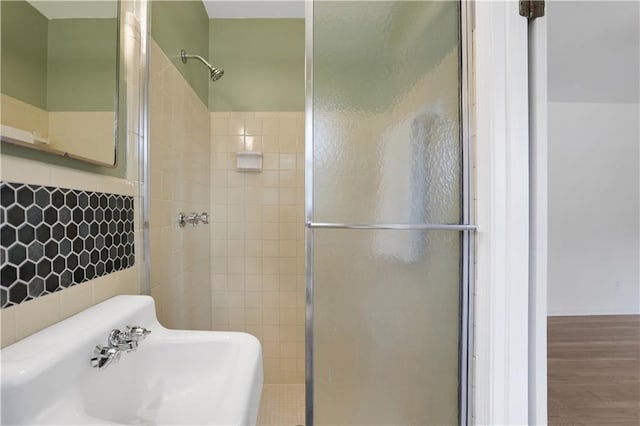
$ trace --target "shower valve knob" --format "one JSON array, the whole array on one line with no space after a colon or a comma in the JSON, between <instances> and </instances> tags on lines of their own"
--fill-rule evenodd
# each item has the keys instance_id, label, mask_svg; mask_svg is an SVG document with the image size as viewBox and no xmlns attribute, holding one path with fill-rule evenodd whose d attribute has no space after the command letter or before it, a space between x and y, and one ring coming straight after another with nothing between
<instances>
[{"instance_id":1,"label":"shower valve knob","mask_svg":"<svg viewBox=\"0 0 640 426\"><path fill-rule=\"evenodd\" d=\"M178 216L178 224L180 227L184 227L188 224L193 227L194 227L200 223L209 224L209 214L205 212L200 214L193 212L188 215L183 214L185 213L180 212Z\"/></svg>"}]
</instances>

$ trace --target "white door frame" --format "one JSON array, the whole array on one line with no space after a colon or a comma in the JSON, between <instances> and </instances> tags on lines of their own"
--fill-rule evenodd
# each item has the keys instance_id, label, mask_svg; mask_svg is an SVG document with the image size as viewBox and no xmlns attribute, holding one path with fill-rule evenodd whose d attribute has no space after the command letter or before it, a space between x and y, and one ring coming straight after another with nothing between
<instances>
[{"instance_id":1,"label":"white door frame","mask_svg":"<svg viewBox=\"0 0 640 426\"><path fill-rule=\"evenodd\" d=\"M476 239L475 319L473 391L473 423L481 425L521 425L529 422L529 160L527 20L519 15L518 1L477 1L475 18L476 76L476 137L475 144L476 166L476 221L478 228Z\"/></svg>"},{"instance_id":2,"label":"white door frame","mask_svg":"<svg viewBox=\"0 0 640 426\"><path fill-rule=\"evenodd\" d=\"M548 420L547 407L547 270L548 248L548 170L547 129L548 105L547 62L547 19L543 17L529 21L529 131L530 145L529 149L530 161L530 260L529 301L529 424L546 425Z\"/></svg>"}]
</instances>

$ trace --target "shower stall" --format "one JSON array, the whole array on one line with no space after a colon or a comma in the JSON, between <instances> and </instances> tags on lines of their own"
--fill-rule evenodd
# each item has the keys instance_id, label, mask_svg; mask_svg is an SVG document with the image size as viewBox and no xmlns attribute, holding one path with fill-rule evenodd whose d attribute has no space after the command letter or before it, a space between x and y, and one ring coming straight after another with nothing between
<instances>
[{"instance_id":1,"label":"shower stall","mask_svg":"<svg viewBox=\"0 0 640 426\"><path fill-rule=\"evenodd\" d=\"M207 54L173 40L184 35L171 27L152 26L150 49L150 223L151 293L156 301L160 320L170 327L250 332L262 340L266 384L294 384L300 391L305 381L306 425L398 425L467 424L469 416L469 368L474 221L471 213L470 94L471 33L466 1L308 1L306 5L306 96L303 151L302 111L219 111L206 104L207 94L233 96L228 90L241 72L224 60L223 40ZM234 153L251 150L264 147L263 173L240 173ZM187 14L172 13L169 2L154 4L160 25ZM203 211L211 214L210 224L179 227L177 213L186 212L194 225ZM204 19L204 34L213 34ZM243 140L241 149L230 142Z\"/></svg>"},{"instance_id":2,"label":"shower stall","mask_svg":"<svg viewBox=\"0 0 640 426\"><path fill-rule=\"evenodd\" d=\"M468 39L466 5L458 2L319 2L307 3L306 26L307 59L306 148L306 425L467 424L468 409L469 304L473 224L470 217Z\"/></svg>"}]
</instances>

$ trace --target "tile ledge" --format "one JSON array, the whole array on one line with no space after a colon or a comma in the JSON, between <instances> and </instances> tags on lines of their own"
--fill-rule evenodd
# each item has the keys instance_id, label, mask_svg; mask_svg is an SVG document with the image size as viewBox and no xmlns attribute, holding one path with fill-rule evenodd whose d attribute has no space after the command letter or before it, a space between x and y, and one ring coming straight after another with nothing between
<instances>
[{"instance_id":1,"label":"tile ledge","mask_svg":"<svg viewBox=\"0 0 640 426\"><path fill-rule=\"evenodd\" d=\"M9 182L24 183L34 185L51 186L69 189L111 193L122 195L136 196L139 188L136 182L121 178L81 171L4 154L0 158L1 166L1 180Z\"/></svg>"}]
</instances>

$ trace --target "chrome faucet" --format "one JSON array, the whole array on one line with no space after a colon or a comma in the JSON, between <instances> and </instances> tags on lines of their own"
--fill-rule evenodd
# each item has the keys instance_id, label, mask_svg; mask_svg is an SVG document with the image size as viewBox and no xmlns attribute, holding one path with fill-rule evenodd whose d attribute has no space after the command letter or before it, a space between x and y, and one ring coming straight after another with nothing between
<instances>
[{"instance_id":1,"label":"chrome faucet","mask_svg":"<svg viewBox=\"0 0 640 426\"><path fill-rule=\"evenodd\" d=\"M127 326L124 331L117 329L113 329L109 334L107 340L107 346L97 345L94 349L93 355L91 359L91 366L100 369L108 367L110 364L119 362L122 352L132 352L136 350L138 346L138 342L145 339L147 335L152 332L145 328L137 326Z\"/></svg>"},{"instance_id":2,"label":"chrome faucet","mask_svg":"<svg viewBox=\"0 0 640 426\"><path fill-rule=\"evenodd\" d=\"M125 328L125 332L130 336L137 341L139 340L143 340L145 339L147 335L151 333L151 331L145 328L138 326L128 326Z\"/></svg>"},{"instance_id":3,"label":"chrome faucet","mask_svg":"<svg viewBox=\"0 0 640 426\"><path fill-rule=\"evenodd\" d=\"M184 227L188 224L193 227L194 227L200 223L209 224L209 214L205 212L199 214L193 211L190 215L186 215L181 211L178 216L178 223L180 227Z\"/></svg>"}]
</instances>

